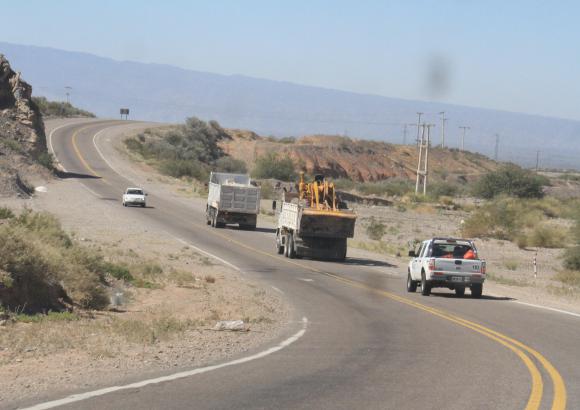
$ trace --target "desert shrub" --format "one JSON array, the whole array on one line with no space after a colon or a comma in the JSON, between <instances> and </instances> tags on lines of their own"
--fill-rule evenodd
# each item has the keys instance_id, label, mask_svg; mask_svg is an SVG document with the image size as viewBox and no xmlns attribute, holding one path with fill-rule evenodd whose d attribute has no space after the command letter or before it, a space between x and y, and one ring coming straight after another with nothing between
<instances>
[{"instance_id":1,"label":"desert shrub","mask_svg":"<svg viewBox=\"0 0 580 410\"><path fill-rule=\"evenodd\" d=\"M162 173L177 178L188 177L200 180L207 180L209 176L209 172L205 166L193 160L165 160L160 163L159 168Z\"/></svg>"},{"instance_id":2,"label":"desert shrub","mask_svg":"<svg viewBox=\"0 0 580 410\"><path fill-rule=\"evenodd\" d=\"M67 102L63 102L49 101L44 97L40 96L38 97L32 97L33 101L39 109L43 116L70 117L88 117L92 118L96 116L93 113L80 109Z\"/></svg>"},{"instance_id":3,"label":"desert shrub","mask_svg":"<svg viewBox=\"0 0 580 410\"><path fill-rule=\"evenodd\" d=\"M381 240L384 235L386 231L386 227L382 222L378 221L373 217L371 217L368 225L366 229L366 232L369 237L374 240Z\"/></svg>"},{"instance_id":4,"label":"desert shrub","mask_svg":"<svg viewBox=\"0 0 580 410\"><path fill-rule=\"evenodd\" d=\"M488 199L495 197L502 194L522 198L540 198L544 196L542 188L547 182L546 178L537 175L516 165L508 164L493 172L487 174L480 178L474 186L473 193L477 196Z\"/></svg>"},{"instance_id":5,"label":"desert shrub","mask_svg":"<svg viewBox=\"0 0 580 410\"><path fill-rule=\"evenodd\" d=\"M36 155L35 155L34 159L41 165L50 170L54 170L55 166L54 165L54 156L51 154L47 152L42 152Z\"/></svg>"},{"instance_id":6,"label":"desert shrub","mask_svg":"<svg viewBox=\"0 0 580 410\"><path fill-rule=\"evenodd\" d=\"M458 186L454 184L448 182L442 181L440 182L434 182L428 186L428 193L431 197L436 199L444 196L448 197L452 197L456 196L459 190Z\"/></svg>"},{"instance_id":7,"label":"desert shrub","mask_svg":"<svg viewBox=\"0 0 580 410\"><path fill-rule=\"evenodd\" d=\"M218 159L215 164L216 169L218 172L239 173L247 173L247 167L245 162L228 156L225 156Z\"/></svg>"},{"instance_id":8,"label":"desert shrub","mask_svg":"<svg viewBox=\"0 0 580 410\"><path fill-rule=\"evenodd\" d=\"M101 309L108 305L108 297L104 283L103 258L96 251L76 245L62 229L57 219L46 213L36 213L27 210L9 220L8 224L0 225L0 269L4 286L0 287L0 301L5 308L22 310L28 313L52 310L65 310L70 304L93 309Z\"/></svg>"},{"instance_id":9,"label":"desert shrub","mask_svg":"<svg viewBox=\"0 0 580 410\"><path fill-rule=\"evenodd\" d=\"M14 218L14 214L12 210L9 208L4 207L0 207L0 220L5 219L9 219Z\"/></svg>"},{"instance_id":10,"label":"desert shrub","mask_svg":"<svg viewBox=\"0 0 580 410\"><path fill-rule=\"evenodd\" d=\"M106 262L103 267L106 272L116 279L125 281L130 282L134 280L134 278L127 266L110 262Z\"/></svg>"},{"instance_id":11,"label":"desert shrub","mask_svg":"<svg viewBox=\"0 0 580 410\"><path fill-rule=\"evenodd\" d=\"M512 240L516 238L522 227L522 223L520 218L522 213L522 207L519 202L509 198L501 198L503 199L488 203L474 211L466 220L462 228L463 234L469 237L490 237L498 239L505 239Z\"/></svg>"},{"instance_id":12,"label":"desert shrub","mask_svg":"<svg viewBox=\"0 0 580 410\"><path fill-rule=\"evenodd\" d=\"M505 268L511 271L515 271L517 269L518 265L517 261L513 260L506 260L504 263Z\"/></svg>"},{"instance_id":13,"label":"desert shrub","mask_svg":"<svg viewBox=\"0 0 580 410\"><path fill-rule=\"evenodd\" d=\"M147 130L133 138L129 138L123 141L129 150L138 154L143 158L151 161L158 167L161 172L174 177L189 177L201 180L207 179L210 168L227 167L241 167L240 163L225 159L218 164L219 160L225 156L218 144L219 141L230 138L217 122L213 121L205 122L194 117L186 119L185 124L164 130Z\"/></svg>"},{"instance_id":14,"label":"desert shrub","mask_svg":"<svg viewBox=\"0 0 580 410\"><path fill-rule=\"evenodd\" d=\"M567 270L558 272L553 278L558 281L570 286L580 287L580 271L576 269L577 270Z\"/></svg>"},{"instance_id":15,"label":"desert shrub","mask_svg":"<svg viewBox=\"0 0 580 410\"><path fill-rule=\"evenodd\" d=\"M358 184L356 187L359 192L364 195L368 195L383 196L387 195L394 196L402 196L413 191L414 187L410 180L393 179L391 180L386 180L375 182L369 182Z\"/></svg>"},{"instance_id":16,"label":"desert shrub","mask_svg":"<svg viewBox=\"0 0 580 410\"><path fill-rule=\"evenodd\" d=\"M539 224L531 231L528 237L528 246L548 248L561 248L565 247L567 240L566 233L560 228L543 224Z\"/></svg>"},{"instance_id":17,"label":"desert shrub","mask_svg":"<svg viewBox=\"0 0 580 410\"><path fill-rule=\"evenodd\" d=\"M576 246L569 248L565 251L564 256L564 260L563 264L566 269L577 271L580 271L580 246Z\"/></svg>"},{"instance_id":18,"label":"desert shrub","mask_svg":"<svg viewBox=\"0 0 580 410\"><path fill-rule=\"evenodd\" d=\"M355 188L357 184L356 182L350 179L342 178L340 178L333 181L337 189L347 191L355 189Z\"/></svg>"},{"instance_id":19,"label":"desert shrub","mask_svg":"<svg viewBox=\"0 0 580 410\"><path fill-rule=\"evenodd\" d=\"M261 198L264 199L274 199L275 195L274 189L272 185L269 181L263 181L260 186L261 188Z\"/></svg>"},{"instance_id":20,"label":"desert shrub","mask_svg":"<svg viewBox=\"0 0 580 410\"><path fill-rule=\"evenodd\" d=\"M275 153L270 153L257 158L254 169L252 171L252 175L254 178L267 179L271 178L286 181L292 181L296 179L296 174L292 159L287 157L283 158L278 157Z\"/></svg>"}]
</instances>

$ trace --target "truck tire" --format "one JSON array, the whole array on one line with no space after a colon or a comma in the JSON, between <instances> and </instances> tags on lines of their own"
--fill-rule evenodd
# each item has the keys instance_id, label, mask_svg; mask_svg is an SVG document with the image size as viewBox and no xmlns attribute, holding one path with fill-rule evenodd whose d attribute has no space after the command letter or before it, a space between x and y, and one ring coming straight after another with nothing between
<instances>
[{"instance_id":1,"label":"truck tire","mask_svg":"<svg viewBox=\"0 0 580 410\"><path fill-rule=\"evenodd\" d=\"M465 287L456 287L455 290L456 296L459 297L463 297L465 293Z\"/></svg>"},{"instance_id":2,"label":"truck tire","mask_svg":"<svg viewBox=\"0 0 580 410\"><path fill-rule=\"evenodd\" d=\"M279 230L276 235L276 250L278 254L283 254L284 252L284 247L282 243L281 242L281 236Z\"/></svg>"},{"instance_id":3,"label":"truck tire","mask_svg":"<svg viewBox=\"0 0 580 410\"><path fill-rule=\"evenodd\" d=\"M293 235L291 232L289 235L289 241L288 248L289 246L288 256L290 259L294 259L296 257L296 253Z\"/></svg>"},{"instance_id":4,"label":"truck tire","mask_svg":"<svg viewBox=\"0 0 580 410\"><path fill-rule=\"evenodd\" d=\"M426 279L425 273L423 272L422 271L421 286L421 294L424 296L429 296L431 293L431 285Z\"/></svg>"},{"instance_id":5,"label":"truck tire","mask_svg":"<svg viewBox=\"0 0 580 410\"><path fill-rule=\"evenodd\" d=\"M417 286L417 282L413 280L412 279L410 273L408 273L407 284L407 292L413 293L416 292Z\"/></svg>"},{"instance_id":6,"label":"truck tire","mask_svg":"<svg viewBox=\"0 0 580 410\"><path fill-rule=\"evenodd\" d=\"M216 228L216 217L215 212L212 211L214 210L210 210L210 223L211 227Z\"/></svg>"},{"instance_id":7,"label":"truck tire","mask_svg":"<svg viewBox=\"0 0 580 410\"><path fill-rule=\"evenodd\" d=\"M338 252L338 257L336 258L340 261L344 261L346 259L347 251L347 242L345 237L344 242L341 242Z\"/></svg>"},{"instance_id":8,"label":"truck tire","mask_svg":"<svg viewBox=\"0 0 580 410\"><path fill-rule=\"evenodd\" d=\"M475 284L471 285L471 294L472 298L481 298L482 294L483 286L483 284Z\"/></svg>"}]
</instances>

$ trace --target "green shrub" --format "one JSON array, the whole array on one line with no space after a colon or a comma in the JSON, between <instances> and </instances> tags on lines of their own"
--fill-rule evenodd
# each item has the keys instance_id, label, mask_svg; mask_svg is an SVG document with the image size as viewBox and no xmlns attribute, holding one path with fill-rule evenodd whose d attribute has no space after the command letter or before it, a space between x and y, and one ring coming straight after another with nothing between
<instances>
[{"instance_id":1,"label":"green shrub","mask_svg":"<svg viewBox=\"0 0 580 410\"><path fill-rule=\"evenodd\" d=\"M0 220L5 219L9 219L14 218L14 214L12 210L8 208L4 207L0 207Z\"/></svg>"},{"instance_id":2,"label":"green shrub","mask_svg":"<svg viewBox=\"0 0 580 410\"><path fill-rule=\"evenodd\" d=\"M452 197L456 196L459 190L458 186L454 184L447 182L442 181L440 182L434 182L428 186L428 193L431 197L436 199L444 196L448 197Z\"/></svg>"},{"instance_id":3,"label":"green shrub","mask_svg":"<svg viewBox=\"0 0 580 410\"><path fill-rule=\"evenodd\" d=\"M533 229L529 235L528 240L528 246L548 248L564 248L567 242L566 233L556 227L540 224Z\"/></svg>"},{"instance_id":4,"label":"green shrub","mask_svg":"<svg viewBox=\"0 0 580 410\"><path fill-rule=\"evenodd\" d=\"M39 312L51 310L57 311L66 309L67 304L72 304L86 308L101 309L108 305L108 297L104 284L103 260L101 255L90 249L79 246L63 231L57 219L47 213L35 213L26 209L21 214L10 219L10 223L0 225L0 269L3 283L8 286L0 287L0 301L5 308L25 310L24 312Z\"/></svg>"},{"instance_id":5,"label":"green shrub","mask_svg":"<svg viewBox=\"0 0 580 410\"><path fill-rule=\"evenodd\" d=\"M366 232L368 236L372 239L377 240L381 240L384 235L386 232L386 227L382 222L378 221L373 217L371 217L369 223L369 224L366 229Z\"/></svg>"},{"instance_id":6,"label":"green shrub","mask_svg":"<svg viewBox=\"0 0 580 410\"><path fill-rule=\"evenodd\" d=\"M554 275L554 279L563 283L570 286L580 287L580 270L567 270L565 271L561 271Z\"/></svg>"},{"instance_id":7,"label":"green shrub","mask_svg":"<svg viewBox=\"0 0 580 410\"><path fill-rule=\"evenodd\" d=\"M72 117L88 117L92 118L96 116L93 113L80 109L67 102L63 102L49 101L45 97L39 96L41 97L32 97L33 101L39 109L43 116Z\"/></svg>"},{"instance_id":8,"label":"green shrub","mask_svg":"<svg viewBox=\"0 0 580 410\"><path fill-rule=\"evenodd\" d=\"M252 175L254 178L265 179L269 179L271 178L284 181L292 181L296 179L296 173L294 168L294 164L291 158L286 157L284 158L279 158L275 153L270 153L260 157L256 161L255 167L252 171Z\"/></svg>"},{"instance_id":9,"label":"green shrub","mask_svg":"<svg viewBox=\"0 0 580 410\"><path fill-rule=\"evenodd\" d=\"M272 185L269 181L263 181L260 186L261 188L261 198L264 199L276 199L274 189Z\"/></svg>"},{"instance_id":10,"label":"green shrub","mask_svg":"<svg viewBox=\"0 0 580 410\"><path fill-rule=\"evenodd\" d=\"M517 269L518 265L517 261L511 260L506 260L504 263L504 265L507 269L511 271L515 271Z\"/></svg>"},{"instance_id":11,"label":"green shrub","mask_svg":"<svg viewBox=\"0 0 580 410\"><path fill-rule=\"evenodd\" d=\"M469 237L490 237L498 239L506 239L511 240L515 239L522 229L521 215L523 211L520 203L510 198L504 198L489 203L475 210L465 222L462 228L463 234Z\"/></svg>"},{"instance_id":12,"label":"green shrub","mask_svg":"<svg viewBox=\"0 0 580 410\"><path fill-rule=\"evenodd\" d=\"M563 264L566 269L577 271L580 271L580 246L576 246L569 248L565 251L564 256L564 260Z\"/></svg>"},{"instance_id":13,"label":"green shrub","mask_svg":"<svg viewBox=\"0 0 580 410\"><path fill-rule=\"evenodd\" d=\"M35 156L35 160L41 165L50 170L54 170L55 166L54 156L51 154L47 152L43 152Z\"/></svg>"},{"instance_id":14,"label":"green shrub","mask_svg":"<svg viewBox=\"0 0 580 410\"><path fill-rule=\"evenodd\" d=\"M119 280L123 280L127 282L130 282L134 280L134 278L127 266L113 263L111 262L106 262L103 267L105 271L115 278Z\"/></svg>"},{"instance_id":15,"label":"green shrub","mask_svg":"<svg viewBox=\"0 0 580 410\"><path fill-rule=\"evenodd\" d=\"M402 196L413 191L414 187L410 180L391 179L393 180L386 180L375 182L369 182L357 184L356 188L361 194L365 195L386 196L384 195L397 196Z\"/></svg>"},{"instance_id":16,"label":"green shrub","mask_svg":"<svg viewBox=\"0 0 580 410\"><path fill-rule=\"evenodd\" d=\"M178 178L188 177L200 180L207 180L211 168L238 171L244 167L241 162L225 156L218 144L219 141L231 138L216 121L205 122L193 117L187 119L184 125L174 127L170 129L160 130L147 130L133 138L128 138L124 142L128 149L157 166L162 173Z\"/></svg>"},{"instance_id":17,"label":"green shrub","mask_svg":"<svg viewBox=\"0 0 580 410\"><path fill-rule=\"evenodd\" d=\"M484 198L489 199L502 194L523 198L540 198L544 196L542 188L547 182L546 178L537 175L516 165L508 164L493 172L487 174L480 178L475 185L474 190L474 195Z\"/></svg>"},{"instance_id":18,"label":"green shrub","mask_svg":"<svg viewBox=\"0 0 580 410\"><path fill-rule=\"evenodd\" d=\"M217 160L215 165L218 172L239 173L247 173L247 167L244 161L233 158L228 156L224 156Z\"/></svg>"}]
</instances>

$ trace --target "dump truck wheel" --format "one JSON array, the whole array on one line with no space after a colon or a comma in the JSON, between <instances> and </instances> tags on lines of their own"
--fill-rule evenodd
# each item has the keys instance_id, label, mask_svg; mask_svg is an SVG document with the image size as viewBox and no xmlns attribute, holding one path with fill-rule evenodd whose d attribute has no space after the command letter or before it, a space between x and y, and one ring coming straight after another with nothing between
<instances>
[{"instance_id":1,"label":"dump truck wheel","mask_svg":"<svg viewBox=\"0 0 580 410\"><path fill-rule=\"evenodd\" d=\"M278 254L283 254L284 252L284 247L281 243L281 237L279 232L277 232L276 237L276 250Z\"/></svg>"},{"instance_id":2,"label":"dump truck wheel","mask_svg":"<svg viewBox=\"0 0 580 410\"><path fill-rule=\"evenodd\" d=\"M481 298L482 294L483 286L482 284L473 284L471 287L471 294L472 298Z\"/></svg>"},{"instance_id":3,"label":"dump truck wheel","mask_svg":"<svg viewBox=\"0 0 580 410\"><path fill-rule=\"evenodd\" d=\"M296 253L295 249L294 244L293 234L289 234L289 241L288 248L289 246L288 256L290 259L294 259L296 257Z\"/></svg>"}]
</instances>

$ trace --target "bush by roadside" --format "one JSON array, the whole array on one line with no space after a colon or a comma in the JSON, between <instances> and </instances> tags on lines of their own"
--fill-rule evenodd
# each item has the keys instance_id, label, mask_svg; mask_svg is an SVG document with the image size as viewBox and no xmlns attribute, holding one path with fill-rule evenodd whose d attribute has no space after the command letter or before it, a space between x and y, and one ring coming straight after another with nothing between
<instances>
[{"instance_id":1,"label":"bush by roadside","mask_svg":"<svg viewBox=\"0 0 580 410\"><path fill-rule=\"evenodd\" d=\"M94 114L88 111L78 108L67 102L63 102L49 101L44 97L40 96L38 97L32 97L32 99L37 106L44 117L86 117L93 118L96 116Z\"/></svg>"},{"instance_id":2,"label":"bush by roadside","mask_svg":"<svg viewBox=\"0 0 580 410\"><path fill-rule=\"evenodd\" d=\"M216 121L205 122L194 117L187 119L184 125L177 126L166 129L147 130L135 137L128 138L124 142L129 151L137 154L157 168L164 174L178 178L187 177L203 181L207 180L210 170L216 170L230 172L246 172L245 164L241 161L228 157L218 145L219 140L231 138Z\"/></svg>"},{"instance_id":3,"label":"bush by roadside","mask_svg":"<svg viewBox=\"0 0 580 410\"><path fill-rule=\"evenodd\" d=\"M549 184L548 179L513 164L507 164L496 171L488 173L479 179L474 187L473 192L476 196L487 199L493 198L499 195L505 195L522 198L540 198L544 196L543 190L543 186Z\"/></svg>"}]
</instances>

